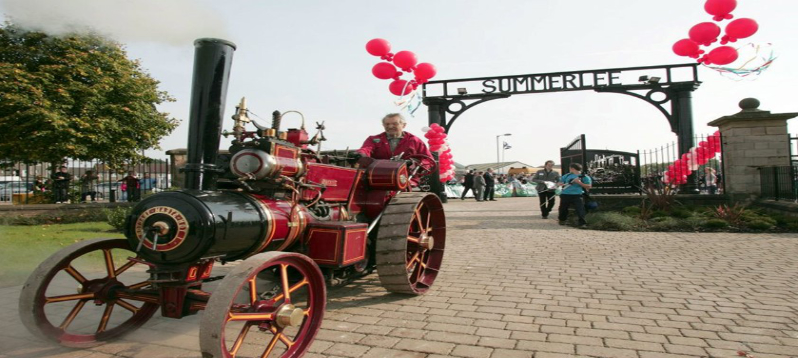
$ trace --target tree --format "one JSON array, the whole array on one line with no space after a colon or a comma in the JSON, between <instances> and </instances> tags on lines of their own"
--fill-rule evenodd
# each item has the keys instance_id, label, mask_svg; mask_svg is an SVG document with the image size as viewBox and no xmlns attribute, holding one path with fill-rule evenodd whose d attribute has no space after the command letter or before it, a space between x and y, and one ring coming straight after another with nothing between
<instances>
[{"instance_id":1,"label":"tree","mask_svg":"<svg viewBox=\"0 0 800 360\"><path fill-rule=\"evenodd\" d=\"M177 127L179 121L157 110L155 105L174 100L166 92L157 90L158 82L143 70L138 60L129 60L120 44L93 34L75 34L59 37L22 29L10 23L5 23L0 29L0 159L27 162L59 162L66 158L85 160L100 159L112 167L121 167L128 163L142 160L141 150L158 146L159 140Z\"/></svg>"}]
</instances>

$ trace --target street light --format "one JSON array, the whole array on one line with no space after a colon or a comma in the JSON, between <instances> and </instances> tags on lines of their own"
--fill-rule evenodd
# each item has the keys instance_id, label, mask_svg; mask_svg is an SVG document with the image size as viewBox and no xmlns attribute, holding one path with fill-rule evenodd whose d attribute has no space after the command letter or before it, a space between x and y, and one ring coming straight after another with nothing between
<instances>
[{"instance_id":1,"label":"street light","mask_svg":"<svg viewBox=\"0 0 800 360\"><path fill-rule=\"evenodd\" d=\"M497 161L495 170L499 170L496 168L499 167L500 159L499 140L500 137L509 136L513 135L510 133L505 133L507 134L497 135L496 136L496 143L497 157Z\"/></svg>"}]
</instances>

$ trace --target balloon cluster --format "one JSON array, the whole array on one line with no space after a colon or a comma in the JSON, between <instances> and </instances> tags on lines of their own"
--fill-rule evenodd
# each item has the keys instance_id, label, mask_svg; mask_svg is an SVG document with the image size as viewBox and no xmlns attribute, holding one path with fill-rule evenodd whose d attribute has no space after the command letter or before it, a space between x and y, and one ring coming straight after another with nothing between
<instances>
[{"instance_id":1,"label":"balloon cluster","mask_svg":"<svg viewBox=\"0 0 800 360\"><path fill-rule=\"evenodd\" d=\"M715 157L717 153L721 151L721 143L719 130L707 137L706 141L700 141L697 147L692 148L679 159L669 166L663 175L662 181L665 183L682 184L686 184L688 175L697 170L701 166L706 164L711 159Z\"/></svg>"},{"instance_id":2,"label":"balloon cluster","mask_svg":"<svg viewBox=\"0 0 800 360\"><path fill-rule=\"evenodd\" d=\"M721 33L721 28L713 22L702 22L692 27L689 31L689 38L677 41L672 47L674 54L695 58L700 63L707 64L725 65L736 61L739 55L737 50L730 46L718 46L704 55L705 50L701 50L700 46L710 46L718 41ZM721 45L751 36L759 29L756 21L748 18L739 18L728 23L725 28L725 32L720 41ZM707 0L704 7L706 12L712 15L715 22L734 18L730 13L736 8L737 4L736 0Z\"/></svg>"},{"instance_id":3,"label":"balloon cluster","mask_svg":"<svg viewBox=\"0 0 800 360\"><path fill-rule=\"evenodd\" d=\"M389 84L389 89L391 93L397 96L403 96L408 94L417 89L418 86L427 82L436 75L436 68L433 64L427 63L418 63L417 55L410 51L401 51L395 54L391 53L391 45L387 40L376 38L367 42L366 47L367 52L378 57L387 62L380 62L373 66L372 72L375 77L386 80L390 79L394 80ZM408 81L401 79L403 72L413 72L415 79Z\"/></svg>"},{"instance_id":4,"label":"balloon cluster","mask_svg":"<svg viewBox=\"0 0 800 360\"><path fill-rule=\"evenodd\" d=\"M429 127L423 127L422 129L425 133L425 139L427 137L430 151L438 153L439 165L439 177L440 181L445 182L453 179L455 175L455 170L453 158L448 142L446 141L447 135L444 128L438 124L434 123Z\"/></svg>"}]
</instances>

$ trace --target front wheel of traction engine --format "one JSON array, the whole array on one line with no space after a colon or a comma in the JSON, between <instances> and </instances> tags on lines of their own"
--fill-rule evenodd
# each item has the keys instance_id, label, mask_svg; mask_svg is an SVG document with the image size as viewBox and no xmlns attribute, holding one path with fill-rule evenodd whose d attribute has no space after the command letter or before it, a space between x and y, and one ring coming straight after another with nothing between
<instances>
[{"instance_id":1,"label":"front wheel of traction engine","mask_svg":"<svg viewBox=\"0 0 800 360\"><path fill-rule=\"evenodd\" d=\"M381 219L376 242L376 262L378 275L382 285L390 292L420 295L429 290L438 274L442 262L445 246L446 225L443 205L437 196L429 193L399 193L389 203Z\"/></svg>"},{"instance_id":2,"label":"front wheel of traction engine","mask_svg":"<svg viewBox=\"0 0 800 360\"><path fill-rule=\"evenodd\" d=\"M301 357L312 343L321 325L325 309L326 295L325 281L320 270L314 262L304 255L296 253L268 252L252 256L234 268L220 283L213 293L204 312L200 328L200 345L203 357Z\"/></svg>"},{"instance_id":3,"label":"front wheel of traction engine","mask_svg":"<svg viewBox=\"0 0 800 360\"><path fill-rule=\"evenodd\" d=\"M137 256L129 250L126 239L91 239L74 244L55 253L37 267L27 280L21 291L19 310L21 321L30 332L42 338L71 347L90 347L123 335L141 326L155 313L159 306L158 297L147 290L149 286L149 276L145 271L150 267L129 259Z\"/></svg>"}]
</instances>

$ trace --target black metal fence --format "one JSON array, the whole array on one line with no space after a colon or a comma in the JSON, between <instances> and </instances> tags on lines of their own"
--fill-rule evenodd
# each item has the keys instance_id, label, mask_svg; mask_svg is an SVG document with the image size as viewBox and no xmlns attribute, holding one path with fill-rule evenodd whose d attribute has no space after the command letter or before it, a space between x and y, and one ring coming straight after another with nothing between
<instances>
[{"instance_id":1,"label":"black metal fence","mask_svg":"<svg viewBox=\"0 0 800 360\"><path fill-rule=\"evenodd\" d=\"M643 187L651 186L659 186L663 184L663 180L664 174L671 165L683 155L679 150L676 141L657 148L638 151L640 162L640 170ZM702 194L719 194L724 193L725 182L722 166L722 153L724 150L724 144L721 152L716 153L714 157L708 160L704 165L700 165L696 162L690 160L690 168L695 172L695 184L690 184L697 187ZM695 147L702 141L707 141L709 135L695 135L694 140ZM724 139L722 139L721 143L724 143ZM713 169L707 171L706 168Z\"/></svg>"},{"instance_id":2,"label":"black metal fence","mask_svg":"<svg viewBox=\"0 0 800 360\"><path fill-rule=\"evenodd\" d=\"M92 201L93 195L95 201L128 201L127 185L121 180L131 172L139 178L139 194L144 194L161 191L170 187L171 175L170 159L152 159L148 161L129 166L123 169L112 169L102 162L97 160L91 161L69 160L64 163L13 163L0 161L0 204L11 204L52 203L56 200L54 196L54 181L52 177L62 165L67 167L66 171L71 177L68 184L68 201L73 202ZM98 177L93 182L89 183L84 180L89 171Z\"/></svg>"},{"instance_id":3,"label":"black metal fence","mask_svg":"<svg viewBox=\"0 0 800 360\"><path fill-rule=\"evenodd\" d=\"M796 201L798 198L798 173L797 166L789 165L791 166L764 167L760 169L761 197L767 199Z\"/></svg>"}]
</instances>

